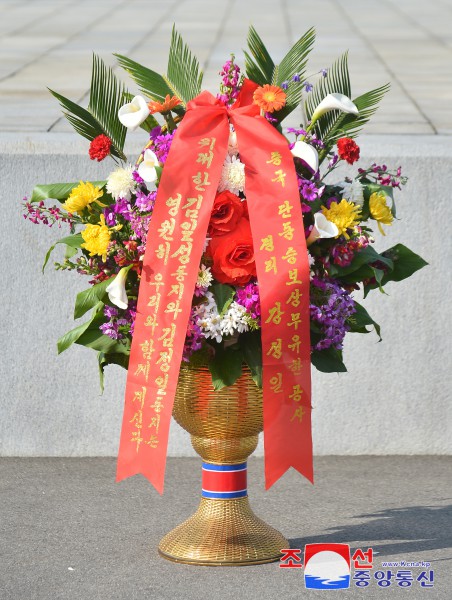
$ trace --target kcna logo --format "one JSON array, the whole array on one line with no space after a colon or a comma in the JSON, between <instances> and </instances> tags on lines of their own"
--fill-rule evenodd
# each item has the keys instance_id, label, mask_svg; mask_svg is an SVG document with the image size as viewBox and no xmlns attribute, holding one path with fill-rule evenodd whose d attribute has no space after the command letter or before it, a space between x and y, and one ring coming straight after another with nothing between
<instances>
[{"instance_id":1,"label":"kcna logo","mask_svg":"<svg viewBox=\"0 0 452 600\"><path fill-rule=\"evenodd\" d=\"M304 571L305 585L306 589L345 589L350 587L350 548L348 544L306 544L304 553L305 567Z\"/></svg>"}]
</instances>

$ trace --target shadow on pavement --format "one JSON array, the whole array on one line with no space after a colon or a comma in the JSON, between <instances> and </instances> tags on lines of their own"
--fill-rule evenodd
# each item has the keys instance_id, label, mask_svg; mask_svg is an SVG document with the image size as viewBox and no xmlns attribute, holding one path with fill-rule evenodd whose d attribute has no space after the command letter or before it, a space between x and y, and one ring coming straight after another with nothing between
<instances>
[{"instance_id":1,"label":"shadow on pavement","mask_svg":"<svg viewBox=\"0 0 452 600\"><path fill-rule=\"evenodd\" d=\"M451 556L436 560L452 560L452 504L444 506L415 506L387 509L373 513L356 515L353 519L371 519L354 525L337 526L328 530L332 533L307 538L299 537L289 539L292 548L303 548L306 543L348 543L353 547L363 547L372 545L374 552L379 557L403 554L419 553L415 560L429 560L428 551L451 548Z\"/></svg>"}]
</instances>

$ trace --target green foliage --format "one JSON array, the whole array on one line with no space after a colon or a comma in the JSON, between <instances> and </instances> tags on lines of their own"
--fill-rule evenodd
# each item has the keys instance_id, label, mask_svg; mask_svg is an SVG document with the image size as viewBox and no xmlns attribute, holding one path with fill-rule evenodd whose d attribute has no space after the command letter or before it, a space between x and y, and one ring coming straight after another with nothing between
<instances>
[{"instance_id":1,"label":"green foliage","mask_svg":"<svg viewBox=\"0 0 452 600\"><path fill-rule=\"evenodd\" d=\"M104 392L104 375L105 367L110 364L116 364L126 369L127 371L129 360L128 355L122 354L106 354L100 351L98 354L98 360L99 374L101 394Z\"/></svg>"},{"instance_id":2,"label":"green foliage","mask_svg":"<svg viewBox=\"0 0 452 600\"><path fill-rule=\"evenodd\" d=\"M67 246L76 250L76 249L80 248L82 243L83 243L83 239L80 233L67 236L59 240L52 245L47 252L45 258L42 268L42 272L44 273L45 268L47 264L51 254L55 248L57 244L65 244ZM70 255L73 256L75 252Z\"/></svg>"},{"instance_id":3,"label":"green foliage","mask_svg":"<svg viewBox=\"0 0 452 600\"><path fill-rule=\"evenodd\" d=\"M111 155L126 161L123 151L126 135L126 129L120 122L118 118L118 110L123 105L126 92L124 85L117 79L111 68L107 67L103 61L97 55L93 54L92 76L88 109L82 107L58 93L49 89L51 93L59 102L67 119L78 133L90 141L101 134L105 134L112 140Z\"/></svg>"},{"instance_id":4,"label":"green foliage","mask_svg":"<svg viewBox=\"0 0 452 600\"><path fill-rule=\"evenodd\" d=\"M242 350L244 360L250 369L253 379L258 387L262 389L262 348L260 331L253 331L240 334L239 339L240 346Z\"/></svg>"},{"instance_id":5,"label":"green foliage","mask_svg":"<svg viewBox=\"0 0 452 600\"><path fill-rule=\"evenodd\" d=\"M174 94L184 102L187 103L201 92L203 74L200 70L199 63L197 59L191 52L173 25L169 55L166 80L168 84L172 89Z\"/></svg>"},{"instance_id":6,"label":"green foliage","mask_svg":"<svg viewBox=\"0 0 452 600\"><path fill-rule=\"evenodd\" d=\"M280 122L297 107L301 100L303 89L302 83L304 78L307 62L315 40L315 31L312 27L296 42L282 60L279 65L275 65L264 43L254 28L250 26L247 40L249 52L245 52L245 63L247 76L260 85L271 84L281 86L282 83L287 81L289 85L287 90L286 106L274 115ZM293 82L292 77L297 73L300 77L300 82Z\"/></svg>"},{"instance_id":7,"label":"green foliage","mask_svg":"<svg viewBox=\"0 0 452 600\"><path fill-rule=\"evenodd\" d=\"M409 277L417 271L429 264L421 257L402 244L398 244L383 252L381 256L387 260L391 260L392 268L384 272L380 282L368 284L365 288L366 292L377 287L382 286L391 281L400 281Z\"/></svg>"},{"instance_id":8,"label":"green foliage","mask_svg":"<svg viewBox=\"0 0 452 600\"><path fill-rule=\"evenodd\" d=\"M104 305L100 301L96 306L90 319L86 322L69 331L60 338L57 343L58 354L60 354L68 348L80 338L85 332L97 316L102 309Z\"/></svg>"},{"instance_id":9,"label":"green foliage","mask_svg":"<svg viewBox=\"0 0 452 600\"><path fill-rule=\"evenodd\" d=\"M218 310L221 316L227 311L233 300L235 292L235 288L225 284L217 283L211 286L212 293L213 293Z\"/></svg>"},{"instance_id":10,"label":"green foliage","mask_svg":"<svg viewBox=\"0 0 452 600\"><path fill-rule=\"evenodd\" d=\"M245 63L247 76L253 81L261 86L272 82L275 65L265 45L253 26L250 26L248 34L247 42L250 54L245 51Z\"/></svg>"},{"instance_id":11,"label":"green foliage","mask_svg":"<svg viewBox=\"0 0 452 600\"><path fill-rule=\"evenodd\" d=\"M367 328L367 326L373 326L376 332L379 337L379 341L382 341L379 324L374 321L364 307L355 301L356 312L352 315L348 321L351 327L350 331L360 333L367 333L371 332Z\"/></svg>"},{"instance_id":12,"label":"green foliage","mask_svg":"<svg viewBox=\"0 0 452 600\"><path fill-rule=\"evenodd\" d=\"M217 344L214 358L209 361L209 369L211 373L213 385L215 390L219 390L224 387L233 385L242 373L243 356L241 350L236 347L229 347L225 349Z\"/></svg>"},{"instance_id":13,"label":"green foliage","mask_svg":"<svg viewBox=\"0 0 452 600\"><path fill-rule=\"evenodd\" d=\"M99 301L103 301L106 295L106 289L111 282L113 278L109 278L77 294L74 312L74 319L77 319L84 315L87 311L94 307Z\"/></svg>"},{"instance_id":14,"label":"green foliage","mask_svg":"<svg viewBox=\"0 0 452 600\"><path fill-rule=\"evenodd\" d=\"M126 70L139 87L141 92L153 100L161 102L165 99L166 95L175 95L182 101L182 105L173 109L175 113L183 114L187 103L200 93L203 75L198 62L173 26L167 71L167 75L163 76L120 54L116 54L119 65Z\"/></svg>"},{"instance_id":15,"label":"green foliage","mask_svg":"<svg viewBox=\"0 0 452 600\"><path fill-rule=\"evenodd\" d=\"M39 184L34 187L30 201L31 203L35 202L44 201L48 199L54 199L62 203L66 201L73 189L78 186L81 182L75 182L73 183L40 184ZM93 181L92 184L97 187L102 188L106 185L106 181Z\"/></svg>"},{"instance_id":16,"label":"green foliage","mask_svg":"<svg viewBox=\"0 0 452 600\"><path fill-rule=\"evenodd\" d=\"M347 370L342 359L342 352L331 347L321 351L314 350L311 355L311 361L318 371L327 373L336 372L346 372Z\"/></svg>"}]
</instances>

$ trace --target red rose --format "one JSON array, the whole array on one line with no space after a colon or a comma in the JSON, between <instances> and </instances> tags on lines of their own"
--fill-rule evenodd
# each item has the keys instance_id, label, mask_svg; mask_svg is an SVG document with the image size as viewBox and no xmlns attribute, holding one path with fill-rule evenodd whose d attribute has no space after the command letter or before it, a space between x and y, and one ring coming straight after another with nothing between
<instances>
[{"instance_id":1,"label":"red rose","mask_svg":"<svg viewBox=\"0 0 452 600\"><path fill-rule=\"evenodd\" d=\"M101 134L93 139L90 145L89 150L89 155L92 161L93 160L97 159L98 162L102 161L105 157L109 155L112 141L109 137L103 134Z\"/></svg>"},{"instance_id":2,"label":"red rose","mask_svg":"<svg viewBox=\"0 0 452 600\"><path fill-rule=\"evenodd\" d=\"M244 210L242 202L239 197L229 191L224 191L216 196L213 207L209 225L209 235L214 236L220 236L233 230L244 214Z\"/></svg>"},{"instance_id":3,"label":"red rose","mask_svg":"<svg viewBox=\"0 0 452 600\"><path fill-rule=\"evenodd\" d=\"M256 276L256 269L251 231L249 221L243 217L239 222L234 230L223 235L215 236L211 240L208 248L208 252L213 260L212 273L216 280L221 283L239 285L243 285L249 282L252 277Z\"/></svg>"},{"instance_id":4,"label":"red rose","mask_svg":"<svg viewBox=\"0 0 452 600\"><path fill-rule=\"evenodd\" d=\"M350 164L352 164L358 160L360 155L360 150L359 146L355 143L353 139L349 138L340 138L337 142L338 151L340 158L346 160Z\"/></svg>"}]
</instances>

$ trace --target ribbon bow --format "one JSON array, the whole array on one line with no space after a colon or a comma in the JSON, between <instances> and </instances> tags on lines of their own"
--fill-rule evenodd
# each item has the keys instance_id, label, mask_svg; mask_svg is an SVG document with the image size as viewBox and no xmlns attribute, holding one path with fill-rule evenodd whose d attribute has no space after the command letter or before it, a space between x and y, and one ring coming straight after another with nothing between
<instances>
[{"instance_id":1,"label":"ribbon bow","mask_svg":"<svg viewBox=\"0 0 452 600\"><path fill-rule=\"evenodd\" d=\"M239 96L232 108L227 108L205 90L188 104L186 113L176 133L162 175L147 238L127 380L124 413L117 467L117 481L138 473L145 475L159 492L163 491L169 428L193 293L213 205L227 149L231 122L237 135L241 162L245 164L245 189L253 241L261 304L265 467L267 490L291 465L312 481L311 404L309 313L309 268L296 173L286 139L262 117L252 98L257 85L246 79Z\"/></svg>"}]
</instances>

